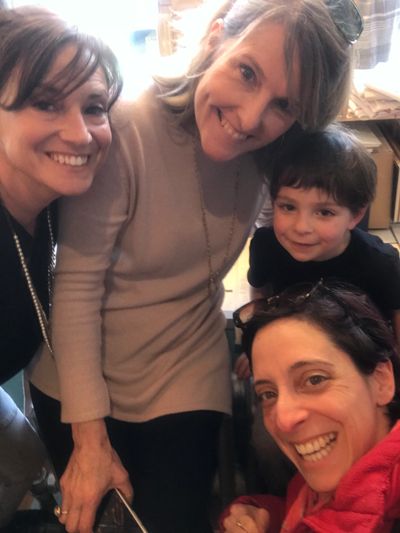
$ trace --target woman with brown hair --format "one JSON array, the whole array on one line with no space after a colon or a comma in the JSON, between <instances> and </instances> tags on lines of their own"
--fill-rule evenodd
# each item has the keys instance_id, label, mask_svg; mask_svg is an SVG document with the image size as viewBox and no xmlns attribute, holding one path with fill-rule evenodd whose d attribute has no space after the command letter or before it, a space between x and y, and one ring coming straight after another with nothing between
<instances>
[{"instance_id":1,"label":"woman with brown hair","mask_svg":"<svg viewBox=\"0 0 400 533\"><path fill-rule=\"evenodd\" d=\"M121 82L115 57L110 50L95 38L82 34L48 11L40 8L0 9L0 240L1 244L0 337L0 383L4 383L28 365L43 340L51 348L47 320L49 309L57 228L57 200L60 196L81 194L91 186L95 172L103 162L111 141L111 131L108 114L121 89ZM6 524L40 469L44 459L44 449L35 432L9 396L0 387L0 525Z\"/></svg>"}]
</instances>

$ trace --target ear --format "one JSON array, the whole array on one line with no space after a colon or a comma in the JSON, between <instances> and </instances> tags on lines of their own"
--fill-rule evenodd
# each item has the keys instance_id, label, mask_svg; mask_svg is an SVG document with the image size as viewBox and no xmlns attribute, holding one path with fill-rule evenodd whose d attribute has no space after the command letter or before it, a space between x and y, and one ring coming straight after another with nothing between
<instances>
[{"instance_id":1,"label":"ear","mask_svg":"<svg viewBox=\"0 0 400 533\"><path fill-rule=\"evenodd\" d=\"M349 225L349 228L347 229L351 230L354 229L364 216L367 210L368 206L364 206L366 207L361 208L359 212L357 214L353 215L353 218Z\"/></svg>"},{"instance_id":2,"label":"ear","mask_svg":"<svg viewBox=\"0 0 400 533\"><path fill-rule=\"evenodd\" d=\"M209 33L207 37L207 43L209 50L209 51L213 51L218 44L220 40L220 38L224 28L224 22L222 18L219 18L212 22Z\"/></svg>"},{"instance_id":3,"label":"ear","mask_svg":"<svg viewBox=\"0 0 400 533\"><path fill-rule=\"evenodd\" d=\"M395 383L392 362L390 360L383 362L379 363L371 376L373 384L375 394L376 404L381 407L387 405L393 399L395 392Z\"/></svg>"}]
</instances>

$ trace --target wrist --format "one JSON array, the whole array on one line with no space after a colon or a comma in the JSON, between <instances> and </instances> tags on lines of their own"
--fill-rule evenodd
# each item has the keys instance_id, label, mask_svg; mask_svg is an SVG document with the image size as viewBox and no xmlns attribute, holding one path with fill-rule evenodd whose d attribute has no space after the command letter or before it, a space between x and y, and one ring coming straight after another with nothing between
<instances>
[{"instance_id":1,"label":"wrist","mask_svg":"<svg viewBox=\"0 0 400 533\"><path fill-rule=\"evenodd\" d=\"M102 447L110 445L107 431L104 419L97 419L89 421L72 423L71 425L74 444L77 448L86 446L97 447Z\"/></svg>"}]
</instances>

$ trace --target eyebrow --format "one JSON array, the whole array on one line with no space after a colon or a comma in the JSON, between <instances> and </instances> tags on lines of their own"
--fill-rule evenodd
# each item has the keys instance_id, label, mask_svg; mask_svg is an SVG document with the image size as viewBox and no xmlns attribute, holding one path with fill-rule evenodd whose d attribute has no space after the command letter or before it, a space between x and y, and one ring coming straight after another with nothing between
<instances>
[{"instance_id":1,"label":"eyebrow","mask_svg":"<svg viewBox=\"0 0 400 533\"><path fill-rule=\"evenodd\" d=\"M289 369L290 371L305 367L305 366L316 365L320 365L331 368L334 368L334 364L328 361L320 359L310 359L306 360L301 360L293 364Z\"/></svg>"},{"instance_id":2,"label":"eyebrow","mask_svg":"<svg viewBox=\"0 0 400 533\"><path fill-rule=\"evenodd\" d=\"M100 90L97 92L95 92L88 94L88 98L91 99L108 98L108 92L105 90Z\"/></svg>"},{"instance_id":3,"label":"eyebrow","mask_svg":"<svg viewBox=\"0 0 400 533\"><path fill-rule=\"evenodd\" d=\"M35 87L34 92L36 92L49 95L54 94L54 95L58 93L59 92L55 86L55 85L50 84L46 83L40 83Z\"/></svg>"},{"instance_id":4,"label":"eyebrow","mask_svg":"<svg viewBox=\"0 0 400 533\"><path fill-rule=\"evenodd\" d=\"M312 366L316 365L326 367L330 369L334 369L334 364L331 363L325 360L317 359L310 359L308 360L304 360L298 361L289 367L289 372L292 373L297 370L305 367ZM265 379L261 379L254 382L255 387L258 385L273 384L272 380Z\"/></svg>"},{"instance_id":5,"label":"eyebrow","mask_svg":"<svg viewBox=\"0 0 400 533\"><path fill-rule=\"evenodd\" d=\"M63 91L60 91L56 86L51 84L41 83L35 89L32 96L36 96L48 98L56 98L62 95ZM93 92L89 93L86 97L90 100L104 99L108 99L108 91L104 88L98 88L100 89L94 88ZM71 92L75 92L76 88L75 90ZM66 98L64 96L62 99Z\"/></svg>"}]
</instances>

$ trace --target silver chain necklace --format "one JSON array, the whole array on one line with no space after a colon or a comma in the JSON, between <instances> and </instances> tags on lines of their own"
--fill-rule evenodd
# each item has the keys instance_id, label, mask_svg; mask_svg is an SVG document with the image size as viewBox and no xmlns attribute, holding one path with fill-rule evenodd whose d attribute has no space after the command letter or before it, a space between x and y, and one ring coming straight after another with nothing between
<instances>
[{"instance_id":1,"label":"silver chain necklace","mask_svg":"<svg viewBox=\"0 0 400 533\"><path fill-rule=\"evenodd\" d=\"M204 195L199 164L199 158L197 142L201 142L194 136L192 136L192 141L194 160L195 173L199 192L202 224L205 238L208 267L208 293L210 298L217 291L218 285L218 279L228 260L234 234L237 219L238 199L239 181L240 167L238 166L235 174L234 191L234 197L233 206L228 235L227 242L223 259L219 268L214 270L212 260L212 253L210 233L207 218Z\"/></svg>"},{"instance_id":2,"label":"silver chain necklace","mask_svg":"<svg viewBox=\"0 0 400 533\"><path fill-rule=\"evenodd\" d=\"M22 247L7 210L2 206L7 219L15 245L22 269L31 297L32 301L38 320L43 339L47 346L51 355L53 356L53 351L50 339L48 319L35 289L26 260L23 252ZM50 242L50 260L48 268L48 284L49 302L50 304L51 294L52 280L54 272L55 258L55 243L51 219L50 209L47 207L46 211Z\"/></svg>"}]
</instances>

